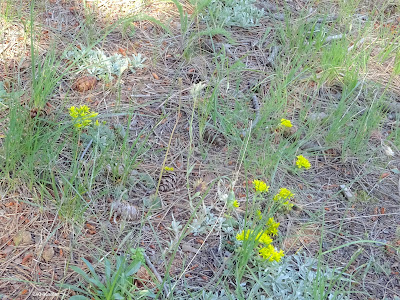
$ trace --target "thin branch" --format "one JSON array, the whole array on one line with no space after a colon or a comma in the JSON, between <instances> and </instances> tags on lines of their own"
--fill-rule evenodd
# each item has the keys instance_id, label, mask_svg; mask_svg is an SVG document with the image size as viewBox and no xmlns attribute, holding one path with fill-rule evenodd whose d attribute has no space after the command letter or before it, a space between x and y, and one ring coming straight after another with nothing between
<instances>
[{"instance_id":1,"label":"thin branch","mask_svg":"<svg viewBox=\"0 0 400 300\"><path fill-rule=\"evenodd\" d=\"M253 93L252 100L252 105L253 107L256 112L256 116L250 127L250 128L243 130L241 136L244 137L248 134L247 133L253 130L259 121L260 119L260 105L257 96L254 94Z\"/></svg>"},{"instance_id":2,"label":"thin branch","mask_svg":"<svg viewBox=\"0 0 400 300\"><path fill-rule=\"evenodd\" d=\"M157 279L160 283L161 284L163 284L163 280L153 264L152 263L150 259L147 255L147 254L143 252L143 255L145 259L146 263ZM163 286L164 290L166 294L166 295L170 294L165 282L165 284Z\"/></svg>"}]
</instances>

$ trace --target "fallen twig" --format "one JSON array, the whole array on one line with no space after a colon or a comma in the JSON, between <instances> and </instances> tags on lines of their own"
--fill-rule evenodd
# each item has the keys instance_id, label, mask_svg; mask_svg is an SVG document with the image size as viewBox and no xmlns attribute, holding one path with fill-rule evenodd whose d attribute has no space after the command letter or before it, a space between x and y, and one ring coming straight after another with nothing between
<instances>
[{"instance_id":1,"label":"fallen twig","mask_svg":"<svg viewBox=\"0 0 400 300\"><path fill-rule=\"evenodd\" d=\"M153 264L152 263L150 259L147 255L147 254L143 252L143 255L145 259L146 263L157 279L160 283L161 284L163 284L163 280ZM167 296L169 293L169 291L166 285L166 283L164 283L163 287L166 294Z\"/></svg>"},{"instance_id":2,"label":"fallen twig","mask_svg":"<svg viewBox=\"0 0 400 300\"><path fill-rule=\"evenodd\" d=\"M350 51L354 48L356 48L363 43L365 39L363 38L361 39L357 42L348 48L348 51Z\"/></svg>"},{"instance_id":3,"label":"fallen twig","mask_svg":"<svg viewBox=\"0 0 400 300\"><path fill-rule=\"evenodd\" d=\"M93 142L93 139L91 139L86 147L83 152L82 155L81 155L79 160L82 160L89 148Z\"/></svg>"},{"instance_id":4,"label":"fallen twig","mask_svg":"<svg viewBox=\"0 0 400 300\"><path fill-rule=\"evenodd\" d=\"M334 40L337 40L343 38L344 35L343 34L340 34L336 35L328 36L325 40L325 42L330 42Z\"/></svg>"},{"instance_id":5,"label":"fallen twig","mask_svg":"<svg viewBox=\"0 0 400 300\"><path fill-rule=\"evenodd\" d=\"M271 49L271 53L267 59L267 65L274 66L275 66L275 60L277 55L278 55L280 48L280 46L273 46Z\"/></svg>"},{"instance_id":6,"label":"fallen twig","mask_svg":"<svg viewBox=\"0 0 400 300\"><path fill-rule=\"evenodd\" d=\"M254 129L255 125L256 126L260 119L260 105L257 96L254 94L253 93L252 100L252 105L253 107L256 112L256 116L254 120L255 121L252 121L250 128L246 129L243 130L241 135L242 137L242 138L246 136L248 132L249 132Z\"/></svg>"}]
</instances>

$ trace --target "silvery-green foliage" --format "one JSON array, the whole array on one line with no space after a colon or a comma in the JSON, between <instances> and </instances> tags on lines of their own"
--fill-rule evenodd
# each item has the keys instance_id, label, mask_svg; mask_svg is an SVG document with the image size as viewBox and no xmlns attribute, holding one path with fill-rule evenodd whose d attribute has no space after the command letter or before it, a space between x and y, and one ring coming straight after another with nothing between
<instances>
[{"instance_id":1,"label":"silvery-green foliage","mask_svg":"<svg viewBox=\"0 0 400 300\"><path fill-rule=\"evenodd\" d=\"M342 272L325 267L319 266L316 259L299 254L285 257L278 263L269 263L267 267L258 264L253 270L255 276L254 281L250 278L241 284L241 289L245 299L264 300L286 299L295 300L316 300L314 299L344 300L351 299L346 295L327 290L331 282L338 279L334 287L343 287L345 283L351 281ZM236 299L235 292L228 292L228 296L224 289L215 291L202 291L198 298L203 300L226 299Z\"/></svg>"},{"instance_id":2,"label":"silvery-green foliage","mask_svg":"<svg viewBox=\"0 0 400 300\"><path fill-rule=\"evenodd\" d=\"M208 21L212 21L216 23L217 26L236 26L245 28L254 26L258 25L260 19L264 14L264 10L258 8L254 6L255 0L212 0L209 6L208 5L207 13L203 14L203 18Z\"/></svg>"},{"instance_id":3,"label":"silvery-green foliage","mask_svg":"<svg viewBox=\"0 0 400 300\"><path fill-rule=\"evenodd\" d=\"M67 52L66 58L70 59L74 59L79 58L77 65L80 72L85 70L90 74L102 79L108 80L112 80L114 76L120 77L129 67L133 73L135 69L144 67L143 62L147 59L142 57L140 53L138 55L134 55L130 58L129 56L124 56L120 54L116 54L109 56L103 51L99 49L86 50L82 48L82 50L76 49L76 50Z\"/></svg>"},{"instance_id":4,"label":"silvery-green foliage","mask_svg":"<svg viewBox=\"0 0 400 300\"><path fill-rule=\"evenodd\" d=\"M110 146L114 144L115 140L115 135L113 131L107 125L100 123L99 126L89 127L88 128L87 133L82 133L81 137L83 141L88 142L93 139L94 144L98 145L101 150L103 150Z\"/></svg>"},{"instance_id":5,"label":"silvery-green foliage","mask_svg":"<svg viewBox=\"0 0 400 300\"><path fill-rule=\"evenodd\" d=\"M247 296L252 299L261 299L259 296L263 294L267 296L266 300L281 299L306 300L317 299L332 299L341 300L350 299L345 295L337 295L332 291L326 290L330 283L339 277L336 286L339 284L341 285L346 281L350 281L339 271L326 267L318 266L318 261L313 258L307 257L303 255L292 255L284 259L279 263L275 263L262 270L261 267L258 271L258 280L255 282ZM322 284L322 289L319 288Z\"/></svg>"},{"instance_id":6,"label":"silvery-green foliage","mask_svg":"<svg viewBox=\"0 0 400 300\"><path fill-rule=\"evenodd\" d=\"M226 218L220 217L211 212L211 208L207 206L204 213L199 213L197 218L193 219L192 223L189 225L191 229L191 231L195 236L201 234L208 232L209 232L210 228L216 224L223 224Z\"/></svg>"},{"instance_id":7,"label":"silvery-green foliage","mask_svg":"<svg viewBox=\"0 0 400 300\"><path fill-rule=\"evenodd\" d=\"M222 290L215 292L207 292L203 290L201 295L199 298L199 299L204 300L232 300L236 299L235 297L226 295L225 291L223 288Z\"/></svg>"},{"instance_id":8,"label":"silvery-green foliage","mask_svg":"<svg viewBox=\"0 0 400 300\"><path fill-rule=\"evenodd\" d=\"M133 54L132 57L131 61L130 59L131 67L131 71L134 72L133 68L134 69L140 69L144 67L144 65L143 63L145 62L146 58L142 57L141 53L136 54L138 55Z\"/></svg>"}]
</instances>

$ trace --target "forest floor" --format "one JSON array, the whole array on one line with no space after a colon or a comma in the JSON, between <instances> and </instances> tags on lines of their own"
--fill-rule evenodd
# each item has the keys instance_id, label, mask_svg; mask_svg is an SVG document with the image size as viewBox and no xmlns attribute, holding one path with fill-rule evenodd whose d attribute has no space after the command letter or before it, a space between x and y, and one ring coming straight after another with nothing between
<instances>
[{"instance_id":1,"label":"forest floor","mask_svg":"<svg viewBox=\"0 0 400 300\"><path fill-rule=\"evenodd\" d=\"M395 1L309 1L303 0L283 1L183 1L39 0L31 1L0 1L0 299L125 299L400 299L400 5ZM262 257L259 251L272 245L257 239L265 232L273 240L273 254L285 253L282 258ZM254 180L265 182L270 190L257 192ZM311 165L296 165L302 155ZM277 234L271 232L274 222L279 222ZM242 240L237 235L244 231L249 235Z\"/></svg>"}]
</instances>

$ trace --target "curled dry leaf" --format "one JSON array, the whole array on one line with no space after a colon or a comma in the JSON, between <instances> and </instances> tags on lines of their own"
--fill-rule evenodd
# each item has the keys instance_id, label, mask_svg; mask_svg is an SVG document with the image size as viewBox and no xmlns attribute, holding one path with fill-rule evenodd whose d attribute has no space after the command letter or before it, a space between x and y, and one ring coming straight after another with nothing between
<instances>
[{"instance_id":1,"label":"curled dry leaf","mask_svg":"<svg viewBox=\"0 0 400 300\"><path fill-rule=\"evenodd\" d=\"M139 211L137 207L128 203L125 203L121 201L116 201L111 204L111 215L114 214L114 223L116 223L116 219L117 217L121 217L125 219L126 220L137 220L139 216Z\"/></svg>"},{"instance_id":2,"label":"curled dry leaf","mask_svg":"<svg viewBox=\"0 0 400 300\"><path fill-rule=\"evenodd\" d=\"M54 250L54 248L50 246L51 247L46 248L43 252L42 254L42 258L47 262L49 262L53 257L55 253Z\"/></svg>"},{"instance_id":3,"label":"curled dry leaf","mask_svg":"<svg viewBox=\"0 0 400 300\"><path fill-rule=\"evenodd\" d=\"M284 128L282 133L285 138L287 138L293 135L298 131L298 127L294 125L292 127L288 128Z\"/></svg>"},{"instance_id":4,"label":"curled dry leaf","mask_svg":"<svg viewBox=\"0 0 400 300\"><path fill-rule=\"evenodd\" d=\"M135 282L138 287L142 287L145 286L149 288L154 288L155 286L147 269L143 266L142 265L135 275L136 279L137 278Z\"/></svg>"},{"instance_id":5,"label":"curled dry leaf","mask_svg":"<svg viewBox=\"0 0 400 300\"><path fill-rule=\"evenodd\" d=\"M31 233L27 231L24 230L20 231L19 231L13 239L15 247L21 244L23 245L26 244L30 244L32 241Z\"/></svg>"},{"instance_id":6,"label":"curled dry leaf","mask_svg":"<svg viewBox=\"0 0 400 300\"><path fill-rule=\"evenodd\" d=\"M154 79L159 80L159 76L154 72L153 71L152 75Z\"/></svg>"},{"instance_id":7,"label":"curled dry leaf","mask_svg":"<svg viewBox=\"0 0 400 300\"><path fill-rule=\"evenodd\" d=\"M391 149L392 148L386 145L383 145L383 147L384 151L387 156L393 156L391 157L395 156L395 154L393 150Z\"/></svg>"},{"instance_id":8,"label":"curled dry leaf","mask_svg":"<svg viewBox=\"0 0 400 300\"><path fill-rule=\"evenodd\" d=\"M85 77L81 77L76 80L72 87L75 90L79 92L84 92L90 90L91 90L95 87L97 83L97 79L93 76L83 76Z\"/></svg>"},{"instance_id":9,"label":"curled dry leaf","mask_svg":"<svg viewBox=\"0 0 400 300\"><path fill-rule=\"evenodd\" d=\"M28 264L26 263L33 258L33 254L31 253L29 253L25 255L21 262L22 265Z\"/></svg>"}]
</instances>

